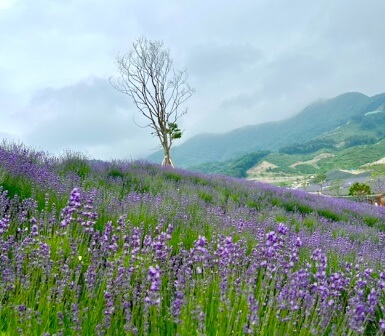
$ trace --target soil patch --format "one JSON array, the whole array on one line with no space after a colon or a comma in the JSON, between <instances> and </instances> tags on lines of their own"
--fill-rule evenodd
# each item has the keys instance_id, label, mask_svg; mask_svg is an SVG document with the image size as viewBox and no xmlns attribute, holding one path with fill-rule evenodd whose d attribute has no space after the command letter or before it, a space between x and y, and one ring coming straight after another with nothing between
<instances>
[{"instance_id":1,"label":"soil patch","mask_svg":"<svg viewBox=\"0 0 385 336\"><path fill-rule=\"evenodd\" d=\"M362 166L365 166L363 167L379 164L385 164L385 157L383 158L378 160L374 162L368 163Z\"/></svg>"},{"instance_id":2,"label":"soil patch","mask_svg":"<svg viewBox=\"0 0 385 336\"><path fill-rule=\"evenodd\" d=\"M278 166L274 164L267 161L263 161L259 164L251 168L246 172L249 174L258 174L266 172L269 168L273 169L278 167Z\"/></svg>"}]
</instances>

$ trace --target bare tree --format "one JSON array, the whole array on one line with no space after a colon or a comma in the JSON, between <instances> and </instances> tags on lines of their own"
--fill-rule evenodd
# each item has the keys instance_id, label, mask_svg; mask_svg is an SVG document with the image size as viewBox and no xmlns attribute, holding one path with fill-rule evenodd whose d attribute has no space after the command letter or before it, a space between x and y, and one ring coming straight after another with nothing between
<instances>
[{"instance_id":1,"label":"bare tree","mask_svg":"<svg viewBox=\"0 0 385 336\"><path fill-rule=\"evenodd\" d=\"M148 127L152 128L152 135L156 136L159 140L164 152L164 159L161 165L174 166L169 153L175 139L181 138L182 133L177 124L178 119L187 113L187 108L181 111L180 107L194 92L187 82L187 71L175 71L172 67L173 62L170 57L169 50L165 49L162 41L154 41L148 40L142 37L134 42L131 49L125 54L116 56L116 64L119 74L118 78L111 78L110 82L115 89L131 97L134 103L143 116L148 119L148 124L142 127Z\"/></svg>"},{"instance_id":2,"label":"bare tree","mask_svg":"<svg viewBox=\"0 0 385 336\"><path fill-rule=\"evenodd\" d=\"M321 174L317 174L312 180L312 182L318 184L320 187L320 192L322 193L324 183L326 182L327 178L327 176L323 173L319 173Z\"/></svg>"}]
</instances>

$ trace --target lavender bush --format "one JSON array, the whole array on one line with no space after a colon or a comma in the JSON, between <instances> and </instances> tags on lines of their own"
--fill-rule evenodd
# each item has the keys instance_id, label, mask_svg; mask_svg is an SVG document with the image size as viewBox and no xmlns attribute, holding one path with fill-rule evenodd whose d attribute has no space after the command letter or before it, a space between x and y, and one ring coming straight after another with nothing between
<instances>
[{"instance_id":1,"label":"lavender bush","mask_svg":"<svg viewBox=\"0 0 385 336\"><path fill-rule=\"evenodd\" d=\"M385 331L385 212L383 208L274 187L269 185L224 177L205 176L180 170L173 170L141 162L90 162L80 155L68 154L63 158L54 158L19 145L2 143L0 152L0 335L342 335L383 335Z\"/></svg>"}]
</instances>

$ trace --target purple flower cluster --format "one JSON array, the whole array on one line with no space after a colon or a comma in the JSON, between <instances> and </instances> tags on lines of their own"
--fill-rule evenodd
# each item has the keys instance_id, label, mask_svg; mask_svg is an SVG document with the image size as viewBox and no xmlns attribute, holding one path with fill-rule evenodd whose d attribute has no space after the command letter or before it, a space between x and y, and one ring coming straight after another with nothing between
<instances>
[{"instance_id":1,"label":"purple flower cluster","mask_svg":"<svg viewBox=\"0 0 385 336\"><path fill-rule=\"evenodd\" d=\"M161 273L160 269L158 265L154 266L156 267L151 266L149 267L147 279L150 285L145 298L145 302L150 305L159 305L161 300L160 296L161 278Z\"/></svg>"},{"instance_id":2,"label":"purple flower cluster","mask_svg":"<svg viewBox=\"0 0 385 336\"><path fill-rule=\"evenodd\" d=\"M45 152L33 150L26 147L22 144L11 143L4 141L0 145L0 167L14 178L28 179L29 181L34 183L36 187L58 191L61 189L61 185L60 180L53 170L52 167L54 163L55 159L48 156Z\"/></svg>"},{"instance_id":3,"label":"purple flower cluster","mask_svg":"<svg viewBox=\"0 0 385 336\"><path fill-rule=\"evenodd\" d=\"M8 229L9 227L9 223L10 221L9 216L7 216L3 217L0 221L0 235L4 234Z\"/></svg>"}]
</instances>

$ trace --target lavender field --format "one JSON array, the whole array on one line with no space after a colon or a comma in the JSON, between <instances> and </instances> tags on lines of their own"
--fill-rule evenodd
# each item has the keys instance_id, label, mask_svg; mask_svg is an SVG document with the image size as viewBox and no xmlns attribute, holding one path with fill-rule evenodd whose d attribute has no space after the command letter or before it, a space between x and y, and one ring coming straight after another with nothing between
<instances>
[{"instance_id":1,"label":"lavender field","mask_svg":"<svg viewBox=\"0 0 385 336\"><path fill-rule=\"evenodd\" d=\"M207 176L175 169L168 169L142 162L90 162L79 154L68 152L57 158L15 143L1 143L0 152L0 335L296 335L385 335L385 208L290 190L260 183L217 176Z\"/></svg>"}]
</instances>

